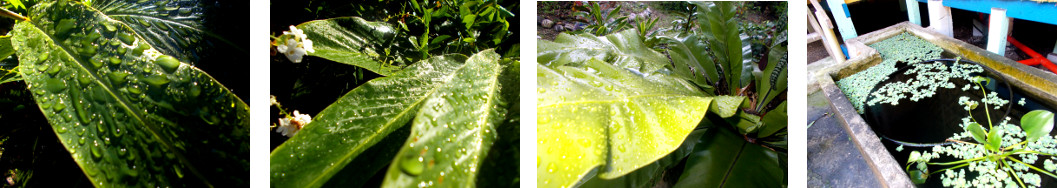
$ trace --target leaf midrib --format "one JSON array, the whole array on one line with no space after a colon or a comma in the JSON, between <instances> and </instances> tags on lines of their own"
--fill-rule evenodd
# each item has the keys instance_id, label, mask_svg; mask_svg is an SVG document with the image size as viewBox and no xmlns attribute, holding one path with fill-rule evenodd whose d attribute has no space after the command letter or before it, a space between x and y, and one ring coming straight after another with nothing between
<instances>
[{"instance_id":1,"label":"leaf midrib","mask_svg":"<svg viewBox=\"0 0 1057 188\"><path fill-rule=\"evenodd\" d=\"M144 116L127 104L131 103L125 98L118 97L113 91L112 87L102 82L100 77L98 75L94 74L84 66L84 62L69 52L72 51L66 46L60 45L55 41L59 41L54 35L43 31L40 27L33 22L28 22L34 29L50 39L52 44L61 48L66 55L75 62L76 67L93 78L92 81L97 83L112 97L117 100L118 104L127 111L133 115L132 117L147 127L150 133L156 138L178 158L181 163L186 164L185 166L208 187L213 187L205 177L200 174L197 169L186 158L182 153L177 150L167 139L163 139L163 135L159 134L156 126L145 121L141 116ZM92 7L82 4L87 9L96 13L100 13L107 21L113 21L118 23L124 27L129 27L122 22L117 21L108 17ZM97 179L90 178L93 182ZM143 43L142 45L151 45Z\"/></svg>"},{"instance_id":2,"label":"leaf midrib","mask_svg":"<svg viewBox=\"0 0 1057 188\"><path fill-rule=\"evenodd\" d=\"M394 118L392 118L382 127L387 127L392 126L395 120L405 116L413 109L417 110L421 104L423 102L431 95L437 91L441 87L433 87L409 107L403 110ZM324 176L329 177L333 176L333 171L337 169L337 165L326 167L322 174L316 177L304 187L319 187L321 186L320 182ZM455 76L450 74L443 83L432 84L436 86L449 83ZM362 153L362 151L366 144L359 144L350 151L362 150L357 155ZM352 158L353 152L348 152L341 158L344 159ZM373 140L381 134L373 134L366 140ZM464 62L460 67L452 72L456 72L466 67ZM274 150L278 150L281 148L285 148L286 144L282 144ZM269 157L273 157L277 153L272 152ZM380 133L378 132L386 129L380 129L375 132ZM347 163L345 165L341 165L343 168Z\"/></svg>"},{"instance_id":3,"label":"leaf midrib","mask_svg":"<svg viewBox=\"0 0 1057 188\"><path fill-rule=\"evenodd\" d=\"M484 120L485 124L479 125L478 133L477 134L482 136L477 138L480 144L476 145L475 155L481 156L484 137L484 132L482 132L488 128L484 127L489 123L487 120L491 119L492 116L497 114L490 110L494 105L495 99L497 97L488 97L488 99L484 106L482 106L479 110L485 111L487 115L483 116L477 120L479 121ZM489 87L489 93L493 94L493 96L499 95L499 83L498 79L502 71L502 65L497 64L493 71L495 76L490 79L491 83ZM469 179L476 179L476 173L471 174ZM479 167L481 165L475 165ZM481 157L482 159L485 157Z\"/></svg>"}]
</instances>

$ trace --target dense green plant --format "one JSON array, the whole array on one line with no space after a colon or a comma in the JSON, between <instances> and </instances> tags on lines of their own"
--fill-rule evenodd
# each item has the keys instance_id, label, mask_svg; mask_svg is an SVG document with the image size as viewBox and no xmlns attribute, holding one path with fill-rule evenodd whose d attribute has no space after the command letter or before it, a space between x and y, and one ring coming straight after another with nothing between
<instances>
[{"instance_id":1,"label":"dense green plant","mask_svg":"<svg viewBox=\"0 0 1057 188\"><path fill-rule=\"evenodd\" d=\"M573 35L562 33L553 41L539 41L537 60L537 117L538 185L545 187L645 187L664 180L680 187L771 187L784 185L785 179L785 131L786 121L785 108L784 101L786 77L784 43L769 48L770 62L765 71L752 71L753 61L741 58L750 49L743 47L734 16L733 4L732 3L701 4L700 29L682 38L664 36L671 44L670 58L648 46L637 30L627 30L603 36L584 34ZM707 65L713 69L704 69L702 65Z\"/></svg>"},{"instance_id":2,"label":"dense green plant","mask_svg":"<svg viewBox=\"0 0 1057 188\"><path fill-rule=\"evenodd\" d=\"M582 32L591 33L598 36L606 35L627 29L632 27L626 16L620 16L620 11L623 5L619 5L606 13L597 2L591 2L587 5L585 5L585 9L574 14L587 18L591 21Z\"/></svg>"},{"instance_id":3,"label":"dense green plant","mask_svg":"<svg viewBox=\"0 0 1057 188\"><path fill-rule=\"evenodd\" d=\"M207 41L216 34L203 30L203 4L197 1L141 1L137 2L97 0L85 2L74 1L28 2L27 17L22 17L8 11L5 15L17 19L11 32L0 38L0 53L3 57L16 56L17 62L4 61L4 82L24 82L47 121L62 144L93 185L104 187L177 187L246 186L249 180L249 127L248 106L218 81L189 63L199 61ZM21 183L32 174L18 175ZM7 1L16 7L15 1Z\"/></svg>"},{"instance_id":4,"label":"dense green plant","mask_svg":"<svg viewBox=\"0 0 1057 188\"><path fill-rule=\"evenodd\" d=\"M270 182L275 187L363 186L373 177L381 177L382 186L392 187L431 186L460 187L512 187L518 184L517 163L519 133L517 40L508 28L517 24L512 13L517 11L517 2L506 4L490 1L449 1L405 2L383 1L408 8L379 21L369 21L360 17L340 17L310 21L292 27L290 33L275 37L278 51L305 50L303 55L317 57L366 69L381 76L356 87L324 109L308 123L296 128L295 134L272 151Z\"/></svg>"}]
</instances>

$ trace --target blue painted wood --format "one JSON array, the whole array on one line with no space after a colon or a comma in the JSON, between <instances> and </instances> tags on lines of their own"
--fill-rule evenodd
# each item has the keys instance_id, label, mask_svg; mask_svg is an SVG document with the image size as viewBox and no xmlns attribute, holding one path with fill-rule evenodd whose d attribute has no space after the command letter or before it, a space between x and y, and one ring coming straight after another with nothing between
<instances>
[{"instance_id":1,"label":"blue painted wood","mask_svg":"<svg viewBox=\"0 0 1057 188\"><path fill-rule=\"evenodd\" d=\"M991 8L1003 8L1007 10L1007 17L1010 17L1018 19L1028 20L1055 25L1057 25L1057 4L1053 3L1042 3L1026 0L943 0L943 5L948 7L984 13L990 13Z\"/></svg>"}]
</instances>

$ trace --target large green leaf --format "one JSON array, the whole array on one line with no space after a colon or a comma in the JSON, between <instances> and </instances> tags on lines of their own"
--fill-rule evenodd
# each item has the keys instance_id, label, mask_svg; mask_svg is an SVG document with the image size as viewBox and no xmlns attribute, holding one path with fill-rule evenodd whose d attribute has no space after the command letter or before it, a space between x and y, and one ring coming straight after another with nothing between
<instances>
[{"instance_id":1,"label":"large green leaf","mask_svg":"<svg viewBox=\"0 0 1057 188\"><path fill-rule=\"evenodd\" d=\"M11 41L21 64L19 70L37 102L63 144L95 186L167 187L172 186L247 186L249 179L249 128L248 107L226 88L202 71L154 49L126 25L111 19L79 2L62 1L36 4L30 14L33 22L19 22L14 27Z\"/></svg>"},{"instance_id":2,"label":"large green leaf","mask_svg":"<svg viewBox=\"0 0 1057 188\"><path fill-rule=\"evenodd\" d=\"M707 129L699 129L692 132L675 151L656 161L618 178L614 179L604 179L597 177L589 179L582 187L596 187L603 188L626 187L652 187L659 179L664 172L684 159L692 152L700 137L708 131ZM708 125L700 125L697 127L710 127L710 121L703 121L700 123Z\"/></svg>"},{"instance_id":3,"label":"large green leaf","mask_svg":"<svg viewBox=\"0 0 1057 188\"><path fill-rule=\"evenodd\" d=\"M505 111L499 95L500 91L499 75L502 70L498 62L500 56L490 49L471 56L462 67L456 71L448 83L439 88L428 97L414 119L411 135L389 168L384 181L385 186L397 187L430 186L453 187L470 187L474 185L481 164L497 138L496 126L504 119Z\"/></svg>"},{"instance_id":4,"label":"large green leaf","mask_svg":"<svg viewBox=\"0 0 1057 188\"><path fill-rule=\"evenodd\" d=\"M400 65L404 63L406 58L414 56L409 54L414 52L399 49L412 49L412 47L395 41L397 29L384 22L370 22L358 17L340 17L306 22L296 26L303 31L313 43L314 52L307 55L320 57L337 62L361 67L382 75L390 75L401 69Z\"/></svg>"},{"instance_id":5,"label":"large green leaf","mask_svg":"<svg viewBox=\"0 0 1057 188\"><path fill-rule=\"evenodd\" d=\"M701 138L700 142L694 148L694 152L687 159L683 173L674 187L678 188L685 187L783 187L785 183L785 170L782 162L783 158L782 154L766 148L746 141L734 131L723 127L712 129Z\"/></svg>"},{"instance_id":6,"label":"large green leaf","mask_svg":"<svg viewBox=\"0 0 1057 188\"><path fill-rule=\"evenodd\" d=\"M738 28L738 19L735 18L737 12L733 2L712 2L713 5L697 2L701 6L698 10L703 17L699 20L702 33L701 34L706 41L710 50L705 51L713 56L716 65L721 67L721 72L728 90L726 94L736 94L740 88L746 86L750 80L751 73L753 69L751 60L742 58L751 54L751 47L749 42L747 42L748 36L741 35Z\"/></svg>"},{"instance_id":7,"label":"large green leaf","mask_svg":"<svg viewBox=\"0 0 1057 188\"><path fill-rule=\"evenodd\" d=\"M759 96L758 108L756 109L762 110L763 106L767 105L776 97L784 92L787 88L788 79L787 60L787 55L786 48L782 46L774 46L768 54L768 61L767 66L763 72L757 80L757 85L759 89L756 91Z\"/></svg>"},{"instance_id":8,"label":"large green leaf","mask_svg":"<svg viewBox=\"0 0 1057 188\"><path fill-rule=\"evenodd\" d=\"M203 3L197 0L151 1L109 0L93 0L90 6L112 19L126 23L140 37L163 54L171 55L182 61L197 61L198 55L206 44L201 42L206 36L214 34L203 30L203 14L205 10Z\"/></svg>"},{"instance_id":9,"label":"large green leaf","mask_svg":"<svg viewBox=\"0 0 1057 188\"><path fill-rule=\"evenodd\" d=\"M652 65L667 58L646 58L630 53L634 49L648 51L636 53L651 54L655 52L638 43L619 40L625 36L639 37L632 31L605 36L610 40L601 40L589 35L572 36L568 35L559 36L560 42L541 41L537 67L537 84L538 185L548 187L573 186L595 174L604 179L617 178L660 159L676 149L704 116L711 100L686 81L658 71L639 72L641 65ZM598 41L619 41L629 45L598 45ZM609 47L600 49L589 49L592 45ZM611 62L604 62L595 58L601 58Z\"/></svg>"},{"instance_id":10,"label":"large green leaf","mask_svg":"<svg viewBox=\"0 0 1057 188\"><path fill-rule=\"evenodd\" d=\"M554 41L539 40L538 47L537 63L549 66L558 66L570 63L577 64L591 59L604 60L615 66L632 70L641 73L650 74L668 65L666 56L651 49L643 44L635 30L626 30L622 32L599 37L588 34L570 35L562 32Z\"/></svg>"},{"instance_id":11,"label":"large green leaf","mask_svg":"<svg viewBox=\"0 0 1057 188\"><path fill-rule=\"evenodd\" d=\"M294 136L273 150L270 157L271 169L271 184L276 187L318 187L322 185L364 151L377 143L395 130L407 124L430 95L451 79L452 73L460 67L467 57L460 55L449 55L435 57L418 62L391 76L372 80L352 90L322 111L307 125Z\"/></svg>"}]
</instances>

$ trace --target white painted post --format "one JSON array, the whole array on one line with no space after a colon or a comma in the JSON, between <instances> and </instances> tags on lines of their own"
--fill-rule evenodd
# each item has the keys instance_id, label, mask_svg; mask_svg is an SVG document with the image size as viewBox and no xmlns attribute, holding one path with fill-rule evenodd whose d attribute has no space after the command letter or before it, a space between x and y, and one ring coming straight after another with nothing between
<instances>
[{"instance_id":1,"label":"white painted post","mask_svg":"<svg viewBox=\"0 0 1057 188\"><path fill-rule=\"evenodd\" d=\"M846 40L857 37L856 31L849 14L845 10L846 5L843 0L827 0L828 6L837 24L837 27L842 36L843 40Z\"/></svg>"},{"instance_id":2,"label":"white painted post","mask_svg":"<svg viewBox=\"0 0 1057 188\"><path fill-rule=\"evenodd\" d=\"M911 22L920 26L922 24L921 21L921 17L919 9L918 2L915 0L905 0L906 7L909 19Z\"/></svg>"},{"instance_id":3,"label":"white painted post","mask_svg":"<svg viewBox=\"0 0 1057 188\"><path fill-rule=\"evenodd\" d=\"M953 37L953 24L951 16L951 12L950 8L942 5L942 0L929 0L928 5L930 21L930 25L929 27L936 31L949 37Z\"/></svg>"},{"instance_id":4,"label":"white painted post","mask_svg":"<svg viewBox=\"0 0 1057 188\"><path fill-rule=\"evenodd\" d=\"M1006 39L1008 34L1009 20L1006 14L1006 9L1000 8L992 8L991 10L989 26L988 33L988 39L986 49L991 52L1004 56L1005 49L1007 40Z\"/></svg>"}]
</instances>

